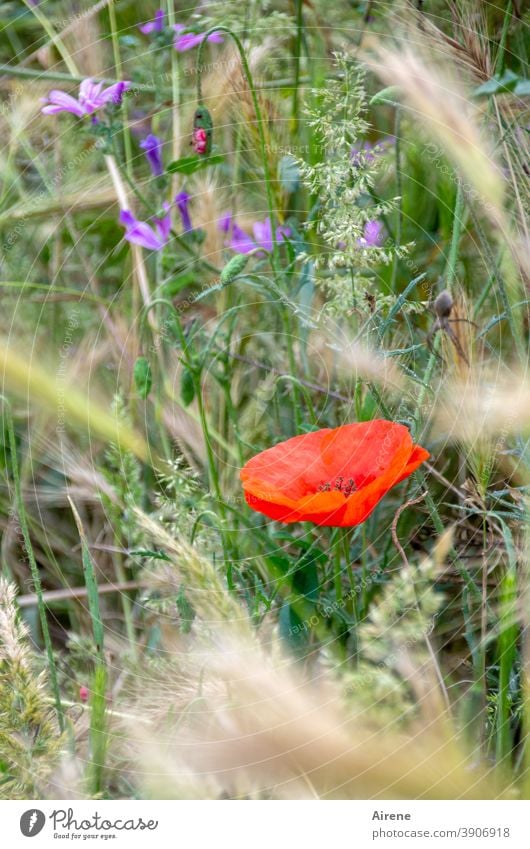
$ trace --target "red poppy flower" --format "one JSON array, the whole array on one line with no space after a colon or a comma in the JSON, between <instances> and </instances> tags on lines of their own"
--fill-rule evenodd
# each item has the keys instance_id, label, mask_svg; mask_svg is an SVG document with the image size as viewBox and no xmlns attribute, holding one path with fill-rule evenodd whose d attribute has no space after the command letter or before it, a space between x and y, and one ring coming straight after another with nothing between
<instances>
[{"instance_id":1,"label":"red poppy flower","mask_svg":"<svg viewBox=\"0 0 530 849\"><path fill-rule=\"evenodd\" d=\"M247 503L253 509L281 522L309 521L322 526L354 526L364 521L387 492L414 471L430 456L421 446L414 445L408 429L400 424L380 419L367 422L349 424L333 429L323 429L294 437L262 452L248 461L240 473Z\"/></svg>"}]
</instances>

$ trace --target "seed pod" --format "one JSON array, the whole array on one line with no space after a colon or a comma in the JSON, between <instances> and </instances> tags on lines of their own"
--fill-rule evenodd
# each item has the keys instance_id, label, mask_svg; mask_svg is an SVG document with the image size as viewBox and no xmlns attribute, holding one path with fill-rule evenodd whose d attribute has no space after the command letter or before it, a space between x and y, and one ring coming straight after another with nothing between
<instances>
[{"instance_id":1,"label":"seed pod","mask_svg":"<svg viewBox=\"0 0 530 849\"><path fill-rule=\"evenodd\" d=\"M211 116L207 108L203 105L199 105L194 113L192 142L195 152L200 155L209 155L212 147L213 125Z\"/></svg>"},{"instance_id":2,"label":"seed pod","mask_svg":"<svg viewBox=\"0 0 530 849\"><path fill-rule=\"evenodd\" d=\"M249 257L245 254L237 254L229 260L229 262L225 265L220 274L220 282L222 285L226 285L232 282L244 269L248 261Z\"/></svg>"},{"instance_id":3,"label":"seed pod","mask_svg":"<svg viewBox=\"0 0 530 849\"><path fill-rule=\"evenodd\" d=\"M436 297L434 304L434 309L438 318L448 318L450 315L454 304L453 299L449 290L444 290Z\"/></svg>"}]
</instances>

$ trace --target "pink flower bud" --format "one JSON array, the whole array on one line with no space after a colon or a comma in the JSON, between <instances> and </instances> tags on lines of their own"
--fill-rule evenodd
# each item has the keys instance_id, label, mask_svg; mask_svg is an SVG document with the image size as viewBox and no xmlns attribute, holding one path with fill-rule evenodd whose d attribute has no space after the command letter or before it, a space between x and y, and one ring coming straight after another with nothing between
<instances>
[{"instance_id":1,"label":"pink flower bud","mask_svg":"<svg viewBox=\"0 0 530 849\"><path fill-rule=\"evenodd\" d=\"M207 147L208 139L206 130L203 128L194 128L193 133L193 143L194 149L197 154L203 155L207 152Z\"/></svg>"}]
</instances>

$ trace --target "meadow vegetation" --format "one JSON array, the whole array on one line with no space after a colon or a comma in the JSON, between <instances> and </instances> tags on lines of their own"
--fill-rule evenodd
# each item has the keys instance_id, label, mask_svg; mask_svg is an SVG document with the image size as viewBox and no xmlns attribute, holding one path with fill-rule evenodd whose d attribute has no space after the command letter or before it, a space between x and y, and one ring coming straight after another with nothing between
<instances>
[{"instance_id":1,"label":"meadow vegetation","mask_svg":"<svg viewBox=\"0 0 530 849\"><path fill-rule=\"evenodd\" d=\"M528 527L530 384L529 377L529 12L521 2L250 0L235 3L110 0L0 1L0 368L2 376L0 451L0 798L530 798L530 589ZM356 422L372 435L357 450L393 471L392 481L343 476ZM294 492L293 479L321 461L332 470L309 497ZM321 430L338 428L341 443L319 444ZM265 451L296 436L286 458ZM363 487L380 486L372 501Z\"/></svg>"}]
</instances>

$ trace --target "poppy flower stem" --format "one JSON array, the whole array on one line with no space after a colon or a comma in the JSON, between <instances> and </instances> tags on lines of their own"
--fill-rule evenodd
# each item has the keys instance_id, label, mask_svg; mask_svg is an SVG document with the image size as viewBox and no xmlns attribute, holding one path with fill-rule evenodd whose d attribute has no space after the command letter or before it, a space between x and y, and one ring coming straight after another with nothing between
<instances>
[{"instance_id":1,"label":"poppy flower stem","mask_svg":"<svg viewBox=\"0 0 530 849\"><path fill-rule=\"evenodd\" d=\"M337 528L332 540L332 545L334 568L334 575L335 597L340 609L343 607L344 599L344 595L342 583L342 563L341 528Z\"/></svg>"}]
</instances>

